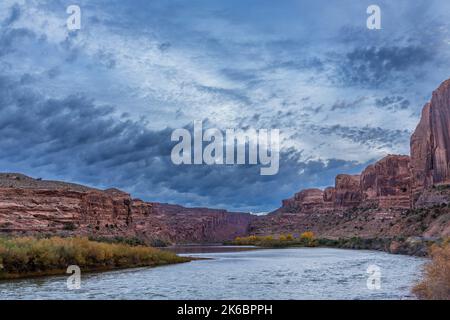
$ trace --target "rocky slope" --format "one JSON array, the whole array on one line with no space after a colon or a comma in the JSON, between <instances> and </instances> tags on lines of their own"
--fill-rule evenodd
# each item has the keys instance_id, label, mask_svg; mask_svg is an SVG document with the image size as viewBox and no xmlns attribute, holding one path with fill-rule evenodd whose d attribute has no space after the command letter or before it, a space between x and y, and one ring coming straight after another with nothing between
<instances>
[{"instance_id":1,"label":"rocky slope","mask_svg":"<svg viewBox=\"0 0 450 320\"><path fill-rule=\"evenodd\" d=\"M0 174L0 232L6 234L26 235L33 234L43 234L84 235L94 237L120 237L131 238L135 237L150 243L157 241L180 242L221 242L247 233L249 224L253 216L245 213L231 213L226 211L202 208L186 208L174 205L146 202L138 199L134 199L128 194L115 189L111 189L103 191L74 184L59 182L38 180L19 174Z\"/></svg>"}]
</instances>

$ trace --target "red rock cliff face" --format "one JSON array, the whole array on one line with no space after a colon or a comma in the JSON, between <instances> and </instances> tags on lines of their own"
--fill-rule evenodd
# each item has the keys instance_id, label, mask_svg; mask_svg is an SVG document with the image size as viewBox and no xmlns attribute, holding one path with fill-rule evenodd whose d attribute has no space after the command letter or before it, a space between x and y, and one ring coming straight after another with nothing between
<instances>
[{"instance_id":1,"label":"red rock cliff face","mask_svg":"<svg viewBox=\"0 0 450 320\"><path fill-rule=\"evenodd\" d=\"M402 208L406 209L410 207L410 178L409 157L400 155L390 155L375 163L367 167L360 175L353 175L341 174L336 177L335 182L335 187L328 187L323 191L319 189L309 189L303 190L298 193L292 198L283 200L281 208L273 213L281 212L300 213L324 213L332 211L340 211L357 207L398 208Z\"/></svg>"},{"instance_id":2,"label":"red rock cliff face","mask_svg":"<svg viewBox=\"0 0 450 320\"><path fill-rule=\"evenodd\" d=\"M438 89L433 92L431 101L424 106L422 113L421 119L411 138L411 159L412 187L413 203L417 200L423 190L437 184L446 184L450 183L450 93L450 79L442 83Z\"/></svg>"},{"instance_id":3,"label":"red rock cliff face","mask_svg":"<svg viewBox=\"0 0 450 320\"><path fill-rule=\"evenodd\" d=\"M339 208L341 209L354 207L359 205L361 201L360 176L356 175L341 174L336 176L335 183L335 208Z\"/></svg>"},{"instance_id":4,"label":"red rock cliff face","mask_svg":"<svg viewBox=\"0 0 450 320\"><path fill-rule=\"evenodd\" d=\"M351 175L341 174L336 177L335 187L328 187L323 191L319 189L306 189L296 193L294 197L289 199L283 200L282 207L274 212L275 213L279 212L302 213L308 214L311 213L323 213L335 210L340 210L353 207L359 205L361 201L361 195L359 175Z\"/></svg>"},{"instance_id":5,"label":"red rock cliff face","mask_svg":"<svg viewBox=\"0 0 450 320\"><path fill-rule=\"evenodd\" d=\"M404 208L406 209L410 207L410 169L409 164L410 160L409 156L390 155L369 166L362 172L360 181L361 185L362 199L362 203L368 206L373 206L381 208Z\"/></svg>"},{"instance_id":6,"label":"red rock cliff face","mask_svg":"<svg viewBox=\"0 0 450 320\"><path fill-rule=\"evenodd\" d=\"M98 237L136 237L149 242L156 240L175 242L219 242L232 239L237 236L245 235L250 221L256 217L249 214L239 213L231 213L226 211L203 208L186 208L174 205L155 203L150 203L137 199L132 199L129 194L113 189L103 191L75 185L66 184L58 182L38 181L22 175L14 175L1 179L0 186L0 233L25 235L30 234L45 234L76 235ZM39 189L43 187L52 189Z\"/></svg>"},{"instance_id":7,"label":"red rock cliff face","mask_svg":"<svg viewBox=\"0 0 450 320\"><path fill-rule=\"evenodd\" d=\"M296 193L294 197L289 199L283 200L283 205L288 211L293 212L301 212L308 213L324 209L324 194L322 190L318 189L306 189Z\"/></svg>"},{"instance_id":8,"label":"red rock cliff face","mask_svg":"<svg viewBox=\"0 0 450 320\"><path fill-rule=\"evenodd\" d=\"M0 231L5 232L25 233L32 232L52 233L60 230L70 232L76 230L81 234L87 234L91 229L95 234L111 233L118 235L126 235L129 231L132 221L132 213L129 209L130 201L129 195L124 193L118 194L112 194L95 190L85 191L65 190L26 189L8 188L0 188Z\"/></svg>"},{"instance_id":9,"label":"red rock cliff face","mask_svg":"<svg viewBox=\"0 0 450 320\"><path fill-rule=\"evenodd\" d=\"M187 208L177 205L153 203L153 214L156 215L159 221L163 222L168 233L168 238L177 243L184 242L220 242L226 240L231 240L238 236L247 235L250 222L257 217L249 214L241 213L234 213L223 210L210 209L206 208Z\"/></svg>"}]
</instances>

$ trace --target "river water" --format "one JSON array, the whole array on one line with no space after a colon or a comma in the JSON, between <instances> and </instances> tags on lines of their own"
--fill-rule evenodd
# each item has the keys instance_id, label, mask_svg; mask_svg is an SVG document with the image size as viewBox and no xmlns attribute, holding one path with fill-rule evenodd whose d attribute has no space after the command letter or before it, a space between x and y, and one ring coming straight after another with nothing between
<instances>
[{"instance_id":1,"label":"river water","mask_svg":"<svg viewBox=\"0 0 450 320\"><path fill-rule=\"evenodd\" d=\"M215 247L207 248L203 247L200 254L185 250L187 255L211 259L193 261L188 263L152 268L140 268L98 273L82 274L80 290L67 290L67 277L62 276L0 282L0 299L406 299L413 298L410 293L411 286L420 278L421 268L427 259L401 255L392 255L383 252L321 248L303 248L247 250ZM376 279L368 285L368 277ZM367 273L368 269L376 271L372 274ZM380 283L379 289L374 284Z\"/></svg>"}]
</instances>

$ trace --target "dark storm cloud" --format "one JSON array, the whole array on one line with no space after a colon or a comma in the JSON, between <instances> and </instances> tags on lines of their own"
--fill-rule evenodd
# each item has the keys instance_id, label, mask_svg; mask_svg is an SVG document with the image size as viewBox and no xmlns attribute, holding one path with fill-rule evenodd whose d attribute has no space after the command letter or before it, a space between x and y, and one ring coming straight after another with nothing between
<instances>
[{"instance_id":1,"label":"dark storm cloud","mask_svg":"<svg viewBox=\"0 0 450 320\"><path fill-rule=\"evenodd\" d=\"M14 46L18 44L22 39L35 39L35 34L28 29L24 28L17 28L13 29L9 28L3 28L0 31L0 57L6 54L12 53L14 50Z\"/></svg>"},{"instance_id":2,"label":"dark storm cloud","mask_svg":"<svg viewBox=\"0 0 450 320\"><path fill-rule=\"evenodd\" d=\"M334 103L331 108L331 111L339 110L352 109L359 107L362 102L366 100L366 99L364 96L353 101L351 101L339 100Z\"/></svg>"},{"instance_id":3,"label":"dark storm cloud","mask_svg":"<svg viewBox=\"0 0 450 320\"><path fill-rule=\"evenodd\" d=\"M228 89L210 86L198 85L196 85L196 88L201 91L211 93L219 96L223 98L226 98L240 102L244 104L248 105L252 104L250 100L242 90Z\"/></svg>"},{"instance_id":4,"label":"dark storm cloud","mask_svg":"<svg viewBox=\"0 0 450 320\"><path fill-rule=\"evenodd\" d=\"M399 96L387 96L383 98L375 100L375 106L381 108L389 110L393 110L406 109L410 106L410 102L406 98Z\"/></svg>"},{"instance_id":5,"label":"dark storm cloud","mask_svg":"<svg viewBox=\"0 0 450 320\"><path fill-rule=\"evenodd\" d=\"M354 127L338 125L331 126L312 126L310 129L324 135L336 135L343 138L351 140L351 141L369 146L384 147L389 146L391 147L395 144L404 143L408 141L411 132L407 130L393 130L376 127L371 127L367 126L363 127Z\"/></svg>"},{"instance_id":6,"label":"dark storm cloud","mask_svg":"<svg viewBox=\"0 0 450 320\"><path fill-rule=\"evenodd\" d=\"M116 61L113 56L112 54L108 53L103 50L99 50L97 53L97 58L101 65L105 66L106 68L111 69L115 67L116 65Z\"/></svg>"},{"instance_id":7,"label":"dark storm cloud","mask_svg":"<svg viewBox=\"0 0 450 320\"><path fill-rule=\"evenodd\" d=\"M243 82L248 82L257 80L257 70L246 70L227 68L223 68L221 71L223 75L224 75L231 80Z\"/></svg>"},{"instance_id":8,"label":"dark storm cloud","mask_svg":"<svg viewBox=\"0 0 450 320\"><path fill-rule=\"evenodd\" d=\"M432 51L425 47L410 45L412 46L394 46L378 47L356 48L346 54L338 64L337 73L335 76L337 80L351 86L355 85L364 87L365 86L376 87L384 84L386 85L391 81L397 78L405 77L410 78L414 73L413 71L431 61L434 55Z\"/></svg>"},{"instance_id":9,"label":"dark storm cloud","mask_svg":"<svg viewBox=\"0 0 450 320\"><path fill-rule=\"evenodd\" d=\"M13 4L15 5L11 6L9 14L6 19L2 22L2 26L5 27L9 26L19 19L21 12L20 8L18 4Z\"/></svg>"},{"instance_id":10,"label":"dark storm cloud","mask_svg":"<svg viewBox=\"0 0 450 320\"><path fill-rule=\"evenodd\" d=\"M316 72L320 72L324 71L325 65L324 61L317 57L313 57L311 58L306 58L294 60L279 61L275 61L270 64L266 67L266 70L279 69L295 70L302 71L307 70L311 70Z\"/></svg>"},{"instance_id":11,"label":"dark storm cloud","mask_svg":"<svg viewBox=\"0 0 450 320\"><path fill-rule=\"evenodd\" d=\"M22 39L33 39L37 36L31 30L24 28L12 28L11 25L20 18L21 14L21 10L18 4L15 4L10 7L9 14L1 23L0 34L0 57L6 54L13 52L13 46Z\"/></svg>"}]
</instances>

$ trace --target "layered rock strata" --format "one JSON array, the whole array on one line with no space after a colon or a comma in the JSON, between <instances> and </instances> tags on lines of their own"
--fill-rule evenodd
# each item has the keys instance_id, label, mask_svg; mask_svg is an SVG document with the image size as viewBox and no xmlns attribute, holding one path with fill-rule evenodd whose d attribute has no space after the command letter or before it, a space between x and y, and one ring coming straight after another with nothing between
<instances>
[{"instance_id":1,"label":"layered rock strata","mask_svg":"<svg viewBox=\"0 0 450 320\"><path fill-rule=\"evenodd\" d=\"M38 180L16 174L3 174L0 178L0 232L19 235L40 234L78 235L96 237L122 237L129 238L136 237L142 240L151 242L157 240L180 243L193 242L219 242L232 239L237 236L245 235L250 222L253 216L245 213L234 213L221 210L202 208L186 208L181 206L143 201L138 199L134 199L128 194L116 189L111 189L103 191L78 185Z\"/></svg>"}]
</instances>

